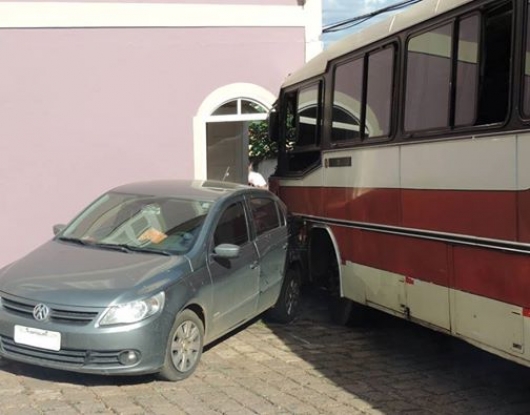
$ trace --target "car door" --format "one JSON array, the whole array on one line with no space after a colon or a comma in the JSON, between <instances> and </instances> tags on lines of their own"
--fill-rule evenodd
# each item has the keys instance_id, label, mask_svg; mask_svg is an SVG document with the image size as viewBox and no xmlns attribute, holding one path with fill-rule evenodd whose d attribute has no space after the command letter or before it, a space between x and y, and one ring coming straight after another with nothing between
<instances>
[{"instance_id":1,"label":"car door","mask_svg":"<svg viewBox=\"0 0 530 415\"><path fill-rule=\"evenodd\" d=\"M258 195L250 197L248 201L250 208L255 237L255 243L260 259L259 294L258 310L261 312L271 307L275 304L280 292L283 281L284 270L286 258L288 233L285 216L285 211L278 201L271 197Z\"/></svg>"},{"instance_id":2,"label":"car door","mask_svg":"<svg viewBox=\"0 0 530 415\"><path fill-rule=\"evenodd\" d=\"M213 233L210 245L210 253L208 259L208 266L212 281L212 327L210 327L210 336L214 338L225 333L256 314L259 289L259 259L255 245L251 241L247 216L242 199L226 207L221 214ZM233 244L239 247L239 255L234 258L221 258L215 255L214 248L221 244Z\"/></svg>"}]
</instances>

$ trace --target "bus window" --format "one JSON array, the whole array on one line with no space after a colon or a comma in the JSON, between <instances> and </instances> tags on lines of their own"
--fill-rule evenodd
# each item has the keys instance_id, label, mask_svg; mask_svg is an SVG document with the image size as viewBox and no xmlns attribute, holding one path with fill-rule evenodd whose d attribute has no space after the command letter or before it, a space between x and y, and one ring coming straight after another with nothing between
<instances>
[{"instance_id":1,"label":"bus window","mask_svg":"<svg viewBox=\"0 0 530 415\"><path fill-rule=\"evenodd\" d=\"M407 52L406 95L405 120L405 130L412 131L442 128L448 126L449 120L449 110L452 36L452 24L448 24L411 38L408 43Z\"/></svg>"},{"instance_id":2,"label":"bus window","mask_svg":"<svg viewBox=\"0 0 530 415\"><path fill-rule=\"evenodd\" d=\"M483 25L484 29L482 51L482 79L480 80L479 105L477 124L488 124L501 122L506 119L508 111L510 68L512 26L512 2L499 2L499 5L485 15Z\"/></svg>"},{"instance_id":3,"label":"bus window","mask_svg":"<svg viewBox=\"0 0 530 415\"><path fill-rule=\"evenodd\" d=\"M366 103L365 116L365 126L364 137L367 138L386 136L390 135L390 120L394 67L394 46L369 54L368 58L367 81Z\"/></svg>"},{"instance_id":4,"label":"bus window","mask_svg":"<svg viewBox=\"0 0 530 415\"><path fill-rule=\"evenodd\" d=\"M296 140L296 146L318 145L320 129L320 83L300 90L298 98L298 106L297 110L298 118L298 132Z\"/></svg>"},{"instance_id":5,"label":"bus window","mask_svg":"<svg viewBox=\"0 0 530 415\"><path fill-rule=\"evenodd\" d=\"M332 141L352 141L360 138L361 113L362 101L363 77L363 71L364 63L363 59L357 59L338 66L335 71L335 76L332 121Z\"/></svg>"},{"instance_id":6,"label":"bus window","mask_svg":"<svg viewBox=\"0 0 530 415\"><path fill-rule=\"evenodd\" d=\"M474 125L476 118L476 106L478 71L479 26L480 22L479 15L475 15L461 20L459 27L456 83L454 125L459 126Z\"/></svg>"},{"instance_id":7,"label":"bus window","mask_svg":"<svg viewBox=\"0 0 530 415\"><path fill-rule=\"evenodd\" d=\"M280 156L279 167L282 172L289 173L300 173L305 171L320 160L320 138L322 119L322 83L319 82L314 84L286 94L283 99L282 110L280 116L283 121L282 131L283 135L283 149Z\"/></svg>"},{"instance_id":8,"label":"bus window","mask_svg":"<svg viewBox=\"0 0 530 415\"><path fill-rule=\"evenodd\" d=\"M530 116L530 0L527 14L526 51L525 59L524 78L524 101L523 108L525 116Z\"/></svg>"}]
</instances>

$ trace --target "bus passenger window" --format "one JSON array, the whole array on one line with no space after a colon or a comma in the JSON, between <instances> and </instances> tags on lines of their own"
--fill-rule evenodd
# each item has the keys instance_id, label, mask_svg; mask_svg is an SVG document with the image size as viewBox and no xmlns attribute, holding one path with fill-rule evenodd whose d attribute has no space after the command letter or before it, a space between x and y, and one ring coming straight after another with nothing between
<instances>
[{"instance_id":1,"label":"bus passenger window","mask_svg":"<svg viewBox=\"0 0 530 415\"><path fill-rule=\"evenodd\" d=\"M530 0L529 5L527 17L526 36L526 56L524 68L524 99L523 106L524 114L528 117L530 117Z\"/></svg>"},{"instance_id":2,"label":"bus passenger window","mask_svg":"<svg viewBox=\"0 0 530 415\"><path fill-rule=\"evenodd\" d=\"M360 139L361 117L363 81L363 59L359 59L337 66L335 72L335 77L332 119L332 141L350 141Z\"/></svg>"},{"instance_id":3,"label":"bus passenger window","mask_svg":"<svg viewBox=\"0 0 530 415\"><path fill-rule=\"evenodd\" d=\"M369 138L387 136L390 134L390 121L394 67L393 63L394 59L394 45L377 52L369 54L367 72L367 83L364 138Z\"/></svg>"},{"instance_id":4,"label":"bus passenger window","mask_svg":"<svg viewBox=\"0 0 530 415\"><path fill-rule=\"evenodd\" d=\"M462 126L473 125L476 121L478 69L479 32L480 18L476 15L461 20L459 28L456 75L455 108L454 121L455 126Z\"/></svg>"},{"instance_id":5,"label":"bus passenger window","mask_svg":"<svg viewBox=\"0 0 530 415\"><path fill-rule=\"evenodd\" d=\"M530 6L529 6L527 18L527 24L526 28L527 32L526 35L526 58L524 72L524 102L523 107L525 116L530 116Z\"/></svg>"},{"instance_id":6,"label":"bus passenger window","mask_svg":"<svg viewBox=\"0 0 530 415\"><path fill-rule=\"evenodd\" d=\"M492 11L485 15L483 25L484 29L482 51L483 55L481 64L482 77L480 81L479 100L479 107L477 124L488 124L501 122L506 119L508 111L509 85L512 29L512 2L500 2Z\"/></svg>"},{"instance_id":7,"label":"bus passenger window","mask_svg":"<svg viewBox=\"0 0 530 415\"><path fill-rule=\"evenodd\" d=\"M449 111L452 37L452 24L448 24L411 38L408 43L407 52L406 95L405 118L405 131L414 131L447 127L449 123Z\"/></svg>"}]
</instances>

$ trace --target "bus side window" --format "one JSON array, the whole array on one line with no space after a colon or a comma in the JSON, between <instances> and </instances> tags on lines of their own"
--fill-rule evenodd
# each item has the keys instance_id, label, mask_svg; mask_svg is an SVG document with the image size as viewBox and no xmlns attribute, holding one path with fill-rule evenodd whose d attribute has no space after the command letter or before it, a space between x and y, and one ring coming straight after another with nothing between
<instances>
[{"instance_id":1,"label":"bus side window","mask_svg":"<svg viewBox=\"0 0 530 415\"><path fill-rule=\"evenodd\" d=\"M282 107L282 116L284 123L282 128L284 139L283 143L284 147L282 157L286 160L281 162L283 169L290 173L302 173L320 161L320 139L322 119L322 83L318 82L285 95Z\"/></svg>"},{"instance_id":2,"label":"bus side window","mask_svg":"<svg viewBox=\"0 0 530 415\"><path fill-rule=\"evenodd\" d=\"M482 51L483 55L481 59L482 73L479 95L479 107L477 123L479 125L501 122L506 119L508 111L509 87L512 26L512 2L505 2L484 16L483 29L484 27Z\"/></svg>"},{"instance_id":3,"label":"bus side window","mask_svg":"<svg viewBox=\"0 0 530 415\"><path fill-rule=\"evenodd\" d=\"M449 110L450 88L452 32L452 24L447 24L411 38L408 43L407 50L406 97L404 126L406 131L413 131L442 128L449 126Z\"/></svg>"}]
</instances>

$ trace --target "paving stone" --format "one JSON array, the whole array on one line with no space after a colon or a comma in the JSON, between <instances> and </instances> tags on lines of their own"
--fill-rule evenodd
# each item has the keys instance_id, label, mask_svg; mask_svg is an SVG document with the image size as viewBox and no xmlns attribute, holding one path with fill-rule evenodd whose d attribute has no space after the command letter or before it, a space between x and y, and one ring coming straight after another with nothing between
<instances>
[{"instance_id":1,"label":"paving stone","mask_svg":"<svg viewBox=\"0 0 530 415\"><path fill-rule=\"evenodd\" d=\"M158 415L397 415L513 415L530 413L530 369L519 366L476 349L460 341L380 313L373 314L370 327L336 327L326 319L325 306L319 296L310 293L304 300L305 308L300 318L290 325L271 324L260 320L206 349L196 373L184 382L163 382L152 376L128 377L113 377L86 375L34 367L0 359L0 415L91 414Z\"/></svg>"}]
</instances>

